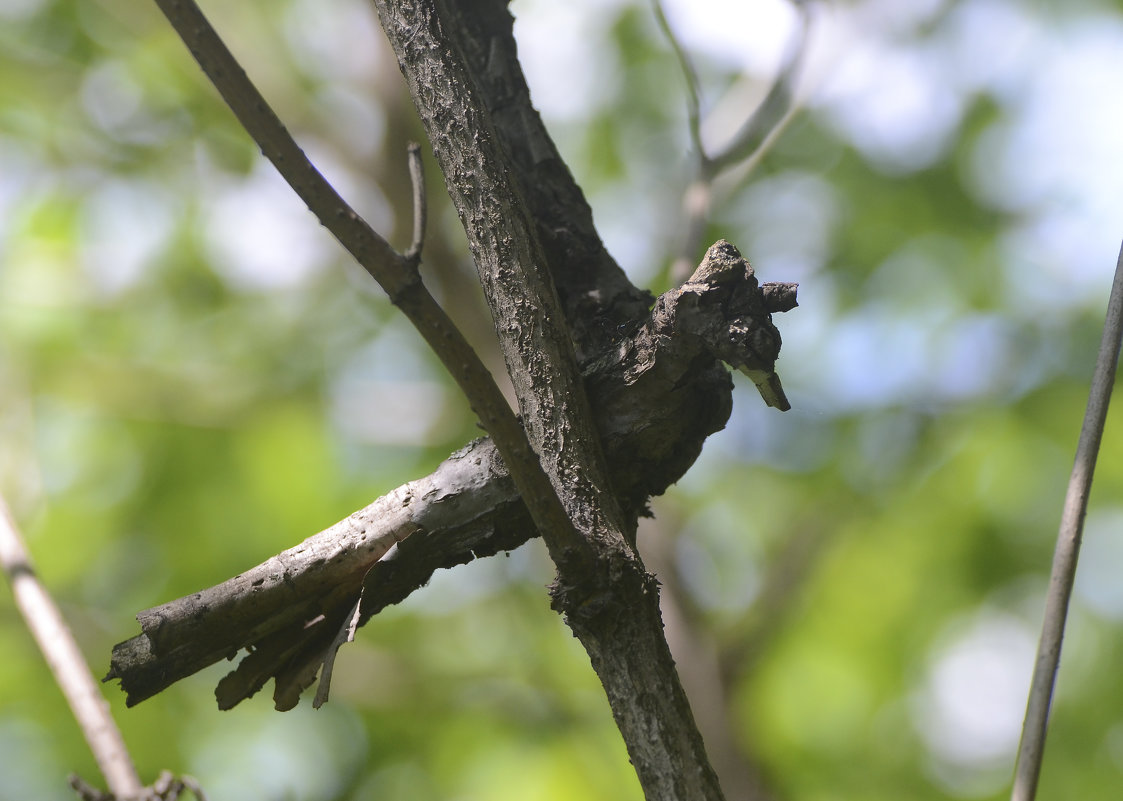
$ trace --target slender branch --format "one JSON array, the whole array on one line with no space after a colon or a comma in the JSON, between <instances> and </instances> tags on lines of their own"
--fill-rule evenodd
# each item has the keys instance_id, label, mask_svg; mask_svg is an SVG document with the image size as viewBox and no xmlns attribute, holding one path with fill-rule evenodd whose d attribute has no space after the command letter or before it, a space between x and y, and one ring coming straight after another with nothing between
<instances>
[{"instance_id":1,"label":"slender branch","mask_svg":"<svg viewBox=\"0 0 1123 801\"><path fill-rule=\"evenodd\" d=\"M528 443L526 435L487 368L425 287L411 260L399 254L355 212L313 166L243 70L193 0L155 0L158 5L229 106L272 164L322 223L386 291L391 301L403 311L452 375L503 456L537 526L563 531L573 525Z\"/></svg>"},{"instance_id":2,"label":"slender branch","mask_svg":"<svg viewBox=\"0 0 1123 801\"><path fill-rule=\"evenodd\" d=\"M777 75L768 93L732 139L718 152L709 154L702 143L698 105L697 77L682 47L663 14L659 0L653 0L660 27L668 39L682 68L687 86L687 102L690 130L698 165L696 175L683 194L684 237L679 254L672 266L672 276L679 281L688 275L705 237L710 211L714 204L714 185L717 177L736 166L743 178L759 163L799 110L795 100L795 87L808 51L811 16L807 4L801 0L791 0L798 14L798 21Z\"/></svg>"},{"instance_id":3,"label":"slender branch","mask_svg":"<svg viewBox=\"0 0 1123 801\"><path fill-rule=\"evenodd\" d=\"M321 222L352 254L359 263L385 289L393 301L419 280L407 262L344 201L305 155L193 0L155 0L157 4L244 128L259 146L262 152Z\"/></svg>"},{"instance_id":4,"label":"slender branch","mask_svg":"<svg viewBox=\"0 0 1123 801\"><path fill-rule=\"evenodd\" d=\"M811 19L809 10L805 4L793 2L798 14L798 21L778 73L767 95L724 149L713 155L709 168L713 174L733 164L747 161L765 146L771 133L778 128L795 106L795 87L808 51L809 35Z\"/></svg>"},{"instance_id":5,"label":"slender branch","mask_svg":"<svg viewBox=\"0 0 1123 801\"><path fill-rule=\"evenodd\" d=\"M0 496L0 563L11 584L14 597L26 624L32 633L73 713L111 793L119 799L139 798L143 788L122 737L92 674L59 609L38 579L28 553L4 500Z\"/></svg>"},{"instance_id":6,"label":"slender branch","mask_svg":"<svg viewBox=\"0 0 1123 801\"><path fill-rule=\"evenodd\" d=\"M1123 337L1123 247L1121 247L1109 300L1103 333L1064 505L1053 561L1042 627L1015 770L1011 801L1032 801L1036 794L1044 750L1049 713L1060 659L1063 634L1075 576L1089 494L1104 427Z\"/></svg>"},{"instance_id":7,"label":"slender branch","mask_svg":"<svg viewBox=\"0 0 1123 801\"><path fill-rule=\"evenodd\" d=\"M405 255L408 261L415 263L420 262L424 241L427 216L427 203L422 161L419 143L411 142L408 147L408 157L413 197L413 228L411 244Z\"/></svg>"},{"instance_id":8,"label":"slender branch","mask_svg":"<svg viewBox=\"0 0 1123 801\"><path fill-rule=\"evenodd\" d=\"M664 10L662 0L652 0L652 5L658 25L667 39L678 62L686 84L687 96L688 127L693 146L700 163L704 163L707 159L701 135L701 119L699 90L697 72L669 23Z\"/></svg>"}]
</instances>

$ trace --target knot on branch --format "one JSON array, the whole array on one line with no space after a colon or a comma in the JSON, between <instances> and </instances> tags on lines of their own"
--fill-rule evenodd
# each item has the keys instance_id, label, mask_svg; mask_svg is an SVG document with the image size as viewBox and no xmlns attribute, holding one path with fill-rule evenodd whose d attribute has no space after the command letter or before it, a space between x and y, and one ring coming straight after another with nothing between
<instances>
[{"instance_id":1,"label":"knot on branch","mask_svg":"<svg viewBox=\"0 0 1123 801\"><path fill-rule=\"evenodd\" d=\"M684 285L659 299L672 309L669 323L674 331L698 337L712 354L750 377L768 405L786 411L791 408L774 368L781 346L780 333L771 320L771 312L789 310L796 305L796 284L774 284L759 286L752 267L735 246L725 240L720 240L711 246L696 271Z\"/></svg>"},{"instance_id":2,"label":"knot on branch","mask_svg":"<svg viewBox=\"0 0 1123 801\"><path fill-rule=\"evenodd\" d=\"M659 494L681 477L697 457L705 437L723 428L731 411L731 381L720 361L749 375L768 404L785 411L790 407L774 368L782 340L771 315L796 306L796 284L758 284L754 271L735 246L723 239L712 246L688 282L658 297L646 320L631 335L587 368L586 381L617 493L633 509L642 509L649 497Z\"/></svg>"},{"instance_id":3,"label":"knot on branch","mask_svg":"<svg viewBox=\"0 0 1123 801\"><path fill-rule=\"evenodd\" d=\"M654 575L646 571L641 561L629 552L621 550L609 553L589 571L570 575L568 584L559 576L550 587L551 608L565 617L568 625L577 633L600 627L602 634L610 634L612 628L621 625L636 613L636 607L641 603L659 604L658 581Z\"/></svg>"}]
</instances>

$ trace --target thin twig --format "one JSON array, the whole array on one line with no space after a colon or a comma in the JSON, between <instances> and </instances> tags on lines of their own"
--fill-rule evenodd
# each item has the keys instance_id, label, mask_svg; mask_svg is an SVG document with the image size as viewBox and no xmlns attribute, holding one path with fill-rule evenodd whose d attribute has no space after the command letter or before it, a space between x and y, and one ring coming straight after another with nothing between
<instances>
[{"instance_id":1,"label":"thin twig","mask_svg":"<svg viewBox=\"0 0 1123 801\"><path fill-rule=\"evenodd\" d=\"M73 713L111 793L120 800L140 797L143 788L120 733L92 674L58 607L38 579L28 553L4 500L0 496L0 563L9 579L17 605Z\"/></svg>"},{"instance_id":2,"label":"thin twig","mask_svg":"<svg viewBox=\"0 0 1123 801\"><path fill-rule=\"evenodd\" d=\"M715 173L731 165L748 160L767 142L771 133L783 122L795 105L795 88L809 49L811 17L807 7L799 3L794 3L798 14L798 21L778 73L768 93L735 136L724 149L712 157L710 168Z\"/></svg>"},{"instance_id":3,"label":"thin twig","mask_svg":"<svg viewBox=\"0 0 1123 801\"><path fill-rule=\"evenodd\" d=\"M1039 645L1032 678L1011 796L1012 801L1031 801L1035 797L1043 756L1049 714L1060 657L1063 634L1074 581L1086 510L1096 461L1100 445L1123 337L1123 247L1117 264L1088 402L1066 495L1052 567Z\"/></svg>"},{"instance_id":4,"label":"thin twig","mask_svg":"<svg viewBox=\"0 0 1123 801\"><path fill-rule=\"evenodd\" d=\"M705 237L710 211L714 205L714 183L722 173L734 167L739 167L742 175L747 175L762 159L792 119L798 109L795 99L795 86L807 54L811 19L806 3L799 0L791 0L799 18L778 73L767 95L726 146L713 155L707 152L702 141L698 82L695 70L665 17L660 0L652 0L657 20L680 64L687 87L687 105L690 133L697 162L696 175L684 192L682 205L684 233L679 253L671 267L672 278L677 283L689 276Z\"/></svg>"},{"instance_id":5,"label":"thin twig","mask_svg":"<svg viewBox=\"0 0 1123 801\"><path fill-rule=\"evenodd\" d=\"M684 191L682 203L682 209L685 220L682 246L671 267L671 275L675 283L680 283L690 275L694 268L695 255L703 240L712 200L712 178L709 159L701 135L700 94L697 73L684 48L669 23L664 10L662 0L652 0L653 11L660 29L666 38L680 66L687 92L686 100L689 132L694 153L696 177Z\"/></svg>"},{"instance_id":6,"label":"thin twig","mask_svg":"<svg viewBox=\"0 0 1123 801\"><path fill-rule=\"evenodd\" d=\"M413 228L411 245L405 254L406 259L415 264L420 262L424 241L427 216L427 206L426 193L420 147L419 143L411 142L407 150L412 189L413 203Z\"/></svg>"},{"instance_id":7,"label":"thin twig","mask_svg":"<svg viewBox=\"0 0 1123 801\"><path fill-rule=\"evenodd\" d=\"M417 281L415 271L410 269L404 259L349 206L308 159L193 0L156 0L157 4L242 125L258 145L262 152L321 222L352 254L360 264L387 292L393 300Z\"/></svg>"},{"instance_id":8,"label":"thin twig","mask_svg":"<svg viewBox=\"0 0 1123 801\"><path fill-rule=\"evenodd\" d=\"M664 10L662 0L652 0L652 5L658 25L668 41L679 63L687 87L687 106L689 130L695 152L703 163L707 160L701 137L701 123L700 100L697 73L693 65L670 25Z\"/></svg>"}]
</instances>

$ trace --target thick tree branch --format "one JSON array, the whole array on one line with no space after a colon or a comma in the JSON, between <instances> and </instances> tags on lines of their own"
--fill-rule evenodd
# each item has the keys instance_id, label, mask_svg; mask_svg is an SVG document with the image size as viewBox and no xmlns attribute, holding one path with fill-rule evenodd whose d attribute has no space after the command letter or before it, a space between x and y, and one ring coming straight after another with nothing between
<instances>
[{"instance_id":1,"label":"thick tree branch","mask_svg":"<svg viewBox=\"0 0 1123 801\"><path fill-rule=\"evenodd\" d=\"M513 31L513 19L504 0L463 0L442 6L442 17L451 20L443 32L463 56L496 132L513 166L511 176L535 225L538 239L566 314L580 362L601 353L619 339L621 327L631 329L644 318L655 297L633 286L605 248L593 224L592 211L535 109L518 58Z\"/></svg>"},{"instance_id":2,"label":"thick tree branch","mask_svg":"<svg viewBox=\"0 0 1123 801\"><path fill-rule=\"evenodd\" d=\"M599 558L591 539L615 536L623 544L628 525L608 486L606 471L564 315L530 217L486 107L457 45L444 35L454 24L447 9L442 13L435 1L391 2L375 1L382 23L395 52L459 214L491 309L528 438L573 524L540 530L553 558L564 574L589 575Z\"/></svg>"},{"instance_id":3,"label":"thick tree branch","mask_svg":"<svg viewBox=\"0 0 1123 801\"><path fill-rule=\"evenodd\" d=\"M510 179L511 166L460 50L443 32L456 22L438 0L376 1L381 21L401 66L465 230L491 310L529 440L569 516L572 526L539 528L558 570L552 601L583 644L600 679L647 799L723 798L680 683L662 631L656 579L645 570L634 548L634 517L628 522L612 491L565 320L533 225L515 182Z\"/></svg>"}]
</instances>

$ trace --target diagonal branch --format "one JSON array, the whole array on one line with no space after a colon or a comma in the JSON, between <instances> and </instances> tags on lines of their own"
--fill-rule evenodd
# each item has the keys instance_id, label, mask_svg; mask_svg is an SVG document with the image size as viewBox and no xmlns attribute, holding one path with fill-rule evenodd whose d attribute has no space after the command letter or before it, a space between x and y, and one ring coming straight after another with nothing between
<instances>
[{"instance_id":1,"label":"diagonal branch","mask_svg":"<svg viewBox=\"0 0 1123 801\"><path fill-rule=\"evenodd\" d=\"M0 567L9 580L16 604L66 699L101 772L113 794L121 798L139 797L142 791L141 783L120 731L114 721L73 635L57 605L39 580L24 543L4 499L0 496Z\"/></svg>"},{"instance_id":2,"label":"diagonal branch","mask_svg":"<svg viewBox=\"0 0 1123 801\"><path fill-rule=\"evenodd\" d=\"M703 242L710 211L714 205L714 183L724 173L737 167L742 180L760 161L791 121L798 109L795 99L796 85L808 54L812 16L806 0L790 0L799 18L777 74L767 94L728 143L715 153L708 152L702 140L698 80L693 66L665 16L661 0L652 0L655 16L679 63L687 88L688 125L696 161L696 175L683 196L684 235L679 255L672 266L672 275L680 279L686 276Z\"/></svg>"},{"instance_id":3,"label":"diagonal branch","mask_svg":"<svg viewBox=\"0 0 1123 801\"><path fill-rule=\"evenodd\" d=\"M659 27L672 49L684 78L687 92L686 100L688 119L688 129L692 144L698 157L704 160L706 156L701 134L701 117L699 83L697 73L692 62L667 19L662 0L651 0L654 14Z\"/></svg>"},{"instance_id":4,"label":"diagonal branch","mask_svg":"<svg viewBox=\"0 0 1123 801\"><path fill-rule=\"evenodd\" d=\"M658 604L658 582L645 570L634 548L634 518L628 522L612 491L568 331L534 227L511 175L512 169L462 54L443 32L457 26L457 5L436 0L376 1L376 6L442 170L453 202L459 214L482 281L530 441L573 524L571 528L539 528L558 571L552 602L589 653L648 800L686 797L716 801L723 798L677 674L663 633Z\"/></svg>"},{"instance_id":5,"label":"diagonal branch","mask_svg":"<svg viewBox=\"0 0 1123 801\"><path fill-rule=\"evenodd\" d=\"M1042 625L1042 631L1035 663L1015 768L1011 801L1032 801L1035 796L1043 757L1048 720L1061 653L1061 648L1069 603L1073 587L1088 500L1123 340L1123 246L1117 263L1091 388L1065 500L1054 556Z\"/></svg>"},{"instance_id":6,"label":"diagonal branch","mask_svg":"<svg viewBox=\"0 0 1123 801\"><path fill-rule=\"evenodd\" d=\"M777 75L766 96L727 145L717 153L703 156L707 174L711 176L731 166L757 158L789 120L795 108L795 88L808 53L811 21L810 10L803 2L792 0L798 14L798 22Z\"/></svg>"},{"instance_id":7,"label":"diagonal branch","mask_svg":"<svg viewBox=\"0 0 1123 801\"><path fill-rule=\"evenodd\" d=\"M441 11L454 23L445 26L443 33L462 56L495 132L512 164L511 177L535 226L537 238L565 312L580 363L603 353L619 339L621 327L632 329L647 313L655 298L646 291L634 287L607 251L595 228L590 207L531 102L530 93L517 54L512 17L502 0L469 3L461 14L451 7Z\"/></svg>"},{"instance_id":8,"label":"diagonal branch","mask_svg":"<svg viewBox=\"0 0 1123 801\"><path fill-rule=\"evenodd\" d=\"M503 456L537 526L559 531L573 528L566 513L528 443L524 431L482 361L421 282L413 260L394 251L336 192L306 157L238 63L193 0L156 0L158 5L234 113L274 166L322 223L385 290L393 303L401 309L448 369Z\"/></svg>"}]
</instances>

